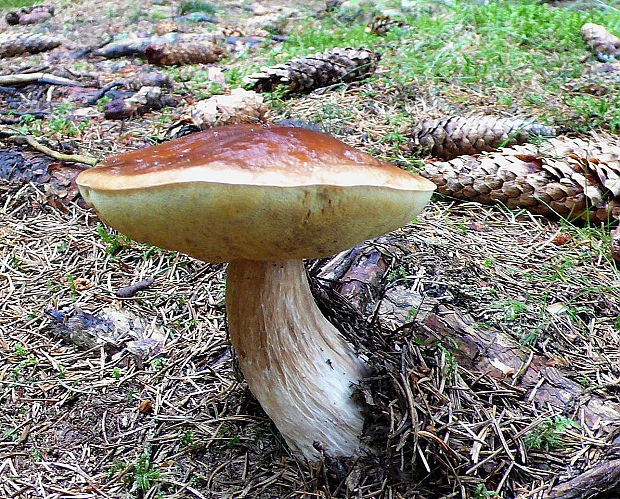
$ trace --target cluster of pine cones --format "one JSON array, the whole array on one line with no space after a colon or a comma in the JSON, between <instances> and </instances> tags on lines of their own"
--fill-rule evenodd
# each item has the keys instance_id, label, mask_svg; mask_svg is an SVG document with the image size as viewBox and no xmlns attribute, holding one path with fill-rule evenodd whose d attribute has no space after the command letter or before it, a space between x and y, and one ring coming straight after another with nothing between
<instances>
[{"instance_id":1,"label":"cluster of pine cones","mask_svg":"<svg viewBox=\"0 0 620 499\"><path fill-rule=\"evenodd\" d=\"M599 224L613 224L620 220L620 144L611 137L594 136L587 140L578 138L556 137L554 128L519 119L488 116L454 117L423 121L409 131L411 149L419 153L432 155L420 169L420 174L437 184L439 192L447 196L487 204L502 203L509 208L523 208L534 213ZM611 242L612 256L620 261L620 228L612 234Z\"/></svg>"}]
</instances>

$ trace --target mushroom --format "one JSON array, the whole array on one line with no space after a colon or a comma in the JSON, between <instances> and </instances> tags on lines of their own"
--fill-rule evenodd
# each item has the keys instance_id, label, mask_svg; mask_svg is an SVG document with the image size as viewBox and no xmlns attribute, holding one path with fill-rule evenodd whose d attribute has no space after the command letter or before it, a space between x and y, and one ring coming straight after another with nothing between
<instances>
[{"instance_id":1,"label":"mushroom","mask_svg":"<svg viewBox=\"0 0 620 499\"><path fill-rule=\"evenodd\" d=\"M112 157L99 166L80 173L77 182L82 196L97 212L102 221L135 240L178 251L207 262L228 262L226 297L229 336L249 388L294 452L316 461L324 453L332 457L361 455L362 405L352 396L355 386L368 371L366 364L318 309L310 290L302 259L328 256L407 224L424 208L436 186L431 182L361 152L324 133L300 128L232 124L189 135L160 145Z\"/></svg>"}]
</instances>

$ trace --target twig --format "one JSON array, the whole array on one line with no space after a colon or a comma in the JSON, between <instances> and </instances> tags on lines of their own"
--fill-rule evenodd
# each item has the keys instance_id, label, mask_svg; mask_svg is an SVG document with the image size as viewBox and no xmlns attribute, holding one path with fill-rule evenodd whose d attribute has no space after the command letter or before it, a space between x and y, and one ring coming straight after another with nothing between
<instances>
[{"instance_id":1,"label":"twig","mask_svg":"<svg viewBox=\"0 0 620 499\"><path fill-rule=\"evenodd\" d=\"M38 151L58 161L78 163L81 163L93 166L98 162L98 159L91 157L82 155L66 154L55 151L40 143L33 137L29 135L25 135L13 130L2 128L0 130L0 136L5 135L9 136L11 140L17 144L26 144Z\"/></svg>"},{"instance_id":2,"label":"twig","mask_svg":"<svg viewBox=\"0 0 620 499\"><path fill-rule=\"evenodd\" d=\"M125 298L129 298L134 296L138 292L147 288L155 281L150 277L135 283L118 289L115 293L117 297Z\"/></svg>"},{"instance_id":3,"label":"twig","mask_svg":"<svg viewBox=\"0 0 620 499\"><path fill-rule=\"evenodd\" d=\"M77 81L47 73L40 72L36 73L7 75L0 75L0 85L4 86L11 85L19 85L37 82L38 83L48 83L57 85L78 86L82 87L85 85Z\"/></svg>"},{"instance_id":4,"label":"twig","mask_svg":"<svg viewBox=\"0 0 620 499\"><path fill-rule=\"evenodd\" d=\"M43 119L47 117L50 113L46 111L33 111L29 112L12 112L8 113L3 111L3 116L0 116L0 123L8 125L15 125L20 123L24 115L32 116L37 119Z\"/></svg>"},{"instance_id":5,"label":"twig","mask_svg":"<svg viewBox=\"0 0 620 499\"><path fill-rule=\"evenodd\" d=\"M100 99L110 90L117 87L124 87L126 83L116 81L109 83L102 88L96 95L89 99L84 103L87 105L93 105Z\"/></svg>"}]
</instances>

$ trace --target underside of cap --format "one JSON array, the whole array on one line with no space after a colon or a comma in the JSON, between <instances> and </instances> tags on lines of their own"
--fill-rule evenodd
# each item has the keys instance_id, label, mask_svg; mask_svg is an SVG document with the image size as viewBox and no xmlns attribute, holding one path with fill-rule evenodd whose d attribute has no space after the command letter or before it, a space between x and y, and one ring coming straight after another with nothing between
<instances>
[{"instance_id":1,"label":"underside of cap","mask_svg":"<svg viewBox=\"0 0 620 499\"><path fill-rule=\"evenodd\" d=\"M240 259L273 260L327 256L404 225L423 209L436 186L431 182L367 155L323 133L297 128L238 125L221 127L188 136L157 146L113 157L101 165L81 173L76 181L84 198L97 211L103 221L135 240L182 252L203 260L213 262Z\"/></svg>"}]
</instances>

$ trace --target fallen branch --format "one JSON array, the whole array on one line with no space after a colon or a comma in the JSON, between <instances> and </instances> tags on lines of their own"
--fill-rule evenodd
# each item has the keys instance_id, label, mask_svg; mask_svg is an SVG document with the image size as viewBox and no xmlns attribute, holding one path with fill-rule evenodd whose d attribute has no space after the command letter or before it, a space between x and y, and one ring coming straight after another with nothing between
<instances>
[{"instance_id":1,"label":"fallen branch","mask_svg":"<svg viewBox=\"0 0 620 499\"><path fill-rule=\"evenodd\" d=\"M19 145L26 144L35 150L44 154L58 161L67 162L80 163L94 166L99 160L95 158L87 156L74 154L64 154L54 150L40 143L32 136L23 134L13 130L1 128L0 131L0 136L4 135L9 137L11 141Z\"/></svg>"},{"instance_id":2,"label":"fallen branch","mask_svg":"<svg viewBox=\"0 0 620 499\"><path fill-rule=\"evenodd\" d=\"M575 477L554 487L545 497L545 499L583 499L597 497L601 494L618 489L620 481L620 459L616 459L608 462L603 462ZM607 497L617 496L614 494Z\"/></svg>"},{"instance_id":3,"label":"fallen branch","mask_svg":"<svg viewBox=\"0 0 620 499\"><path fill-rule=\"evenodd\" d=\"M77 86L83 87L85 85L77 81L47 73L41 72L31 73L8 75L0 75L0 85L4 86L13 85L20 85L32 83L47 83L56 85Z\"/></svg>"},{"instance_id":4,"label":"fallen branch","mask_svg":"<svg viewBox=\"0 0 620 499\"><path fill-rule=\"evenodd\" d=\"M19 144L24 142L34 149L56 160L66 162L73 162L86 164L93 166L99 161L94 158L82 155L72 154L66 154L55 151L40 143L33 137L29 135L16 135L12 139L15 143Z\"/></svg>"},{"instance_id":5,"label":"fallen branch","mask_svg":"<svg viewBox=\"0 0 620 499\"><path fill-rule=\"evenodd\" d=\"M124 87L127 85L123 82L115 81L108 84L101 88L101 90L94 96L86 101L85 104L89 106L95 104L103 97L104 97L107 92L114 88L119 87Z\"/></svg>"},{"instance_id":6,"label":"fallen branch","mask_svg":"<svg viewBox=\"0 0 620 499\"><path fill-rule=\"evenodd\" d=\"M136 283L119 288L115 293L117 297L124 298L129 298L135 296L138 292L148 288L154 281L153 277L149 277Z\"/></svg>"}]
</instances>

